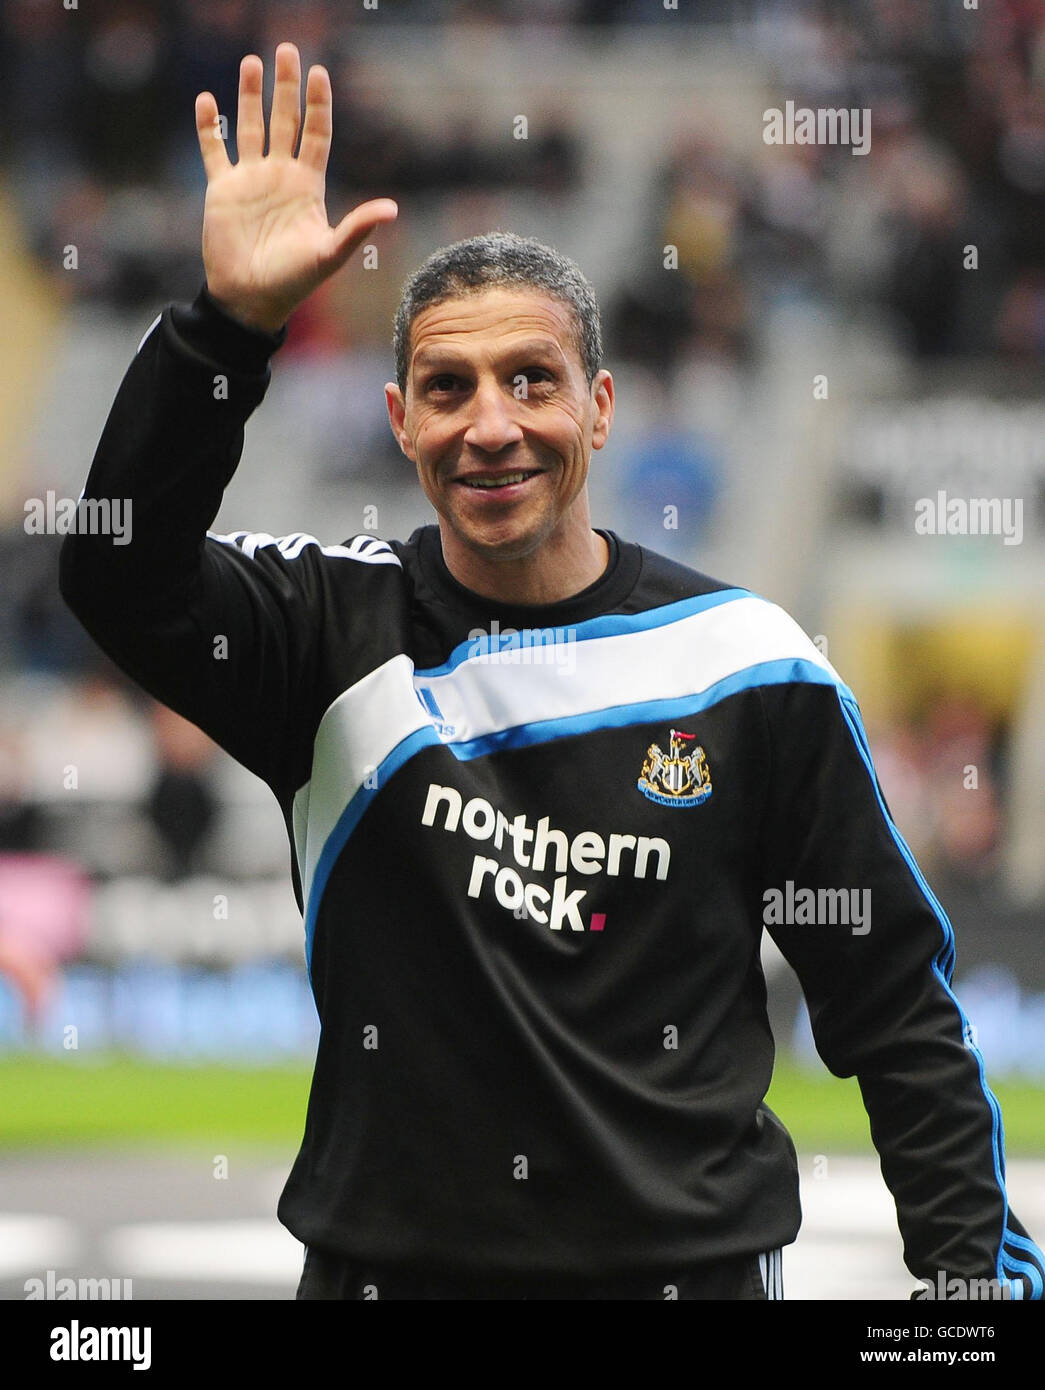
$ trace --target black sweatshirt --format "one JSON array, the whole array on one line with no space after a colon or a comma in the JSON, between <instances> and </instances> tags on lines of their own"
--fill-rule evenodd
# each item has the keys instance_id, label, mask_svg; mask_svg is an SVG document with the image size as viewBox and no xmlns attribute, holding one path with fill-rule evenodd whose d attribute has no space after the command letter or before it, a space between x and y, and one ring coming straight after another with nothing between
<instances>
[{"instance_id":1,"label":"black sweatshirt","mask_svg":"<svg viewBox=\"0 0 1045 1390\"><path fill-rule=\"evenodd\" d=\"M764 924L801 979L820 1056L837 1077L857 1076L914 1276L1013 1280L1015 1297L1042 1297L1043 1257L1006 1205L1001 1115L952 988L953 931L892 821L874 772L856 700L824 657L782 609L610 534L609 568L584 592L543 607L494 603L464 589L446 569L436 526L391 543L367 534L330 546L309 537L208 533L243 447L243 424L264 396L279 335L253 332L226 318L203 291L194 305L168 308L143 340L112 406L84 496L132 500L132 541L70 534L61 555L61 593L100 646L149 693L194 722L273 789L286 820L321 1033L303 1143L278 1207L281 1220L301 1241L363 1261L496 1277L662 1273L793 1242L800 1224L796 1154L784 1127L764 1103L775 1057L759 950Z\"/></svg>"}]
</instances>

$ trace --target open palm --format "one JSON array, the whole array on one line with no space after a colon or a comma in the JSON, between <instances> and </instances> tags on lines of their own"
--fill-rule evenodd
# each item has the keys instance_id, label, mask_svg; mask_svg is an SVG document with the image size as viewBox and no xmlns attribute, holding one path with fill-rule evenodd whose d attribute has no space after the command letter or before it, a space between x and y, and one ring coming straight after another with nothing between
<instances>
[{"instance_id":1,"label":"open palm","mask_svg":"<svg viewBox=\"0 0 1045 1390\"><path fill-rule=\"evenodd\" d=\"M216 100L206 91L196 98L197 133L208 182L203 225L203 255L208 289L219 304L244 323L270 331L278 329L292 312L321 282L341 267L375 226L395 219L398 209L392 199L377 199L361 204L346 215L336 227L329 226L325 205L325 176L332 131L330 78L324 67L314 65L308 73L304 126L300 124L300 56L292 43L277 46L267 156L262 98L264 69L260 58L250 54L241 62L237 122L238 163L232 164L221 136ZM293 155L300 128L300 151Z\"/></svg>"}]
</instances>

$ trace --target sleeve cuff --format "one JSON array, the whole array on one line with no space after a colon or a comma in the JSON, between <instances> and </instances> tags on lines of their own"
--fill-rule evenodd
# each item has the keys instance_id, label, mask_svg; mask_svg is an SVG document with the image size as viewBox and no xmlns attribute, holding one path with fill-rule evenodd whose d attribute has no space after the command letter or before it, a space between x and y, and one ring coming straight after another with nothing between
<instances>
[{"instance_id":1,"label":"sleeve cuff","mask_svg":"<svg viewBox=\"0 0 1045 1390\"><path fill-rule=\"evenodd\" d=\"M220 365L241 373L259 375L266 371L271 356L284 342L287 332L286 323L275 334L246 326L227 313L212 299L204 283L192 305L174 305L171 311L173 325L186 344L198 354Z\"/></svg>"}]
</instances>

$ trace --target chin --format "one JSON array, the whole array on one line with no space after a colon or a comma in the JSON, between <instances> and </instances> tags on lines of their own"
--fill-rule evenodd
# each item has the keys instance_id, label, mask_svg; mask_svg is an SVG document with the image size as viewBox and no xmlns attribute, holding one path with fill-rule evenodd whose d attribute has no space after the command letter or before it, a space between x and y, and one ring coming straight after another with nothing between
<instances>
[{"instance_id":1,"label":"chin","mask_svg":"<svg viewBox=\"0 0 1045 1390\"><path fill-rule=\"evenodd\" d=\"M459 529L458 534L472 550L492 560L507 561L525 557L538 548L549 532L544 528L531 525L517 528L507 526L501 529L491 527L481 530L474 528Z\"/></svg>"},{"instance_id":2,"label":"chin","mask_svg":"<svg viewBox=\"0 0 1045 1390\"><path fill-rule=\"evenodd\" d=\"M513 560L530 554L540 545L541 534L528 531L492 538L487 534L470 534L466 538L471 548L489 558L499 560Z\"/></svg>"}]
</instances>

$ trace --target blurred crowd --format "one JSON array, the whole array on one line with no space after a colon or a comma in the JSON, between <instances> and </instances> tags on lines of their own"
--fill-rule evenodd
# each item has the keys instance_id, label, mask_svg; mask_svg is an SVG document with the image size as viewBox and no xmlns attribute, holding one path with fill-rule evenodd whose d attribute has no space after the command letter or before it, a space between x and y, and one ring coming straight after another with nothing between
<instances>
[{"instance_id":1,"label":"blurred crowd","mask_svg":"<svg viewBox=\"0 0 1045 1390\"><path fill-rule=\"evenodd\" d=\"M901 827L921 869L946 897L947 885L957 884L972 887L997 883L1000 844L1005 830L1002 799L1006 778L1008 731L974 696L941 689L927 705L914 716L870 729L877 773L893 817Z\"/></svg>"},{"instance_id":2,"label":"blurred crowd","mask_svg":"<svg viewBox=\"0 0 1045 1390\"><path fill-rule=\"evenodd\" d=\"M0 24L0 97L5 160L34 251L60 280L60 248L73 241L82 249L75 293L130 307L192 287L198 275L198 208L183 192L201 179L191 114L196 91L212 90L222 111L233 111L238 60L247 51L268 55L289 30L333 73L338 130L328 175L332 202L378 195L451 197L508 184L543 199L567 198L586 180L593 155L573 116L584 91L563 91L561 108L533 141L494 142L464 110L424 131L399 111L360 51L359 37L383 23L545 33L549 45L563 29L605 46L624 24L721 29L763 53L768 73L795 106L869 108L873 117L872 155L855 161L843 146L796 145L737 153L714 135L696 134L649 164L647 253L606 303L611 351L668 372L689 351L740 356L758 348L758 320L768 297L794 293L879 307L916 357L992 352L1041 358L1045 351L1045 9L1040 0L1002 0L971 10L944 0L854 0L850 4L717 0L666 11L660 0L538 0L526 5L438 0L382 0L377 9L319 0L115 0L72 13L48 0L8 0ZM659 247L678 245L680 280L663 276ZM966 246L978 248L977 274L962 264ZM301 331L321 338L326 327L314 317ZM355 330L387 338L384 320Z\"/></svg>"}]
</instances>

